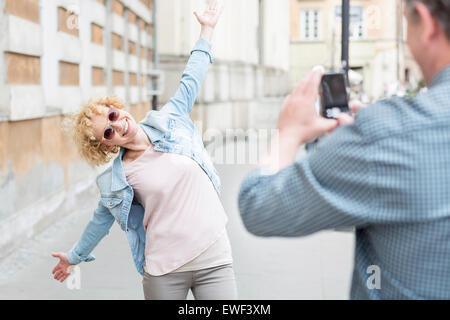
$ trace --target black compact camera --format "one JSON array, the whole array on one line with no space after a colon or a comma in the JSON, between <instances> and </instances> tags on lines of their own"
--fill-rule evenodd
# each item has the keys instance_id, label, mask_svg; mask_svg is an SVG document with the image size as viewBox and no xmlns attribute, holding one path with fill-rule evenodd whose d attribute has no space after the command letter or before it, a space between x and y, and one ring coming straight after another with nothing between
<instances>
[{"instance_id":1,"label":"black compact camera","mask_svg":"<svg viewBox=\"0 0 450 320\"><path fill-rule=\"evenodd\" d=\"M345 72L333 72L325 73L322 78L319 91L320 93L320 115L326 118L336 119L339 115L342 112L350 114L350 111L348 103L347 80Z\"/></svg>"}]
</instances>

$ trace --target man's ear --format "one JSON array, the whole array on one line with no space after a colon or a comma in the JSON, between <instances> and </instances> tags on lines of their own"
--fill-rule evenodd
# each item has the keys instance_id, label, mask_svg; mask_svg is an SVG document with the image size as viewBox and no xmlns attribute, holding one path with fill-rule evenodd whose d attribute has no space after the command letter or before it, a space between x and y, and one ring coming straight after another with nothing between
<instances>
[{"instance_id":1,"label":"man's ear","mask_svg":"<svg viewBox=\"0 0 450 320\"><path fill-rule=\"evenodd\" d=\"M417 2L415 5L416 10L419 17L419 22L422 26L422 32L421 36L423 43L427 44L438 36L440 31L440 26L436 20L431 14L428 8L425 4L421 2Z\"/></svg>"}]
</instances>

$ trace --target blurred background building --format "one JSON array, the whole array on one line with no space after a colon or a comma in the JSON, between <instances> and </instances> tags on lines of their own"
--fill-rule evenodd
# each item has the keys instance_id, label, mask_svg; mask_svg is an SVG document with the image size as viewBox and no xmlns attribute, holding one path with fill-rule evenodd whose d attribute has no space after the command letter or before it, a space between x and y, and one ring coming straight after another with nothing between
<instances>
[{"instance_id":1,"label":"blurred background building","mask_svg":"<svg viewBox=\"0 0 450 320\"><path fill-rule=\"evenodd\" d=\"M271 109L279 110L279 102L289 91L289 1L285 0L228 0L224 2L226 8L216 29L213 42L213 52L215 60L205 80L192 116L197 121L203 124L203 130L210 128L222 130L237 128L244 129L267 125L266 119L272 120L274 115ZM202 0L165 0L158 2L158 45L160 56L160 66L163 71L163 91L161 102L167 101L174 93L189 53L199 36L200 27L193 15L193 11L202 9L208 1Z\"/></svg>"},{"instance_id":2,"label":"blurred background building","mask_svg":"<svg viewBox=\"0 0 450 320\"><path fill-rule=\"evenodd\" d=\"M91 168L80 159L72 142L61 129L64 116L75 110L92 96L115 94L124 99L130 112L140 121L151 108L156 94L158 108L174 94L190 52L200 34L200 27L193 14L194 10L204 10L208 1L201 0L83 0L0 0L0 204L0 261L24 242L47 228L59 219L80 210L80 204L96 202L95 176L104 168ZM213 48L215 58L192 115L201 130L214 129L221 131L228 129L271 126L275 120L284 95L289 91L289 0L227 0L224 14L215 33Z\"/></svg>"},{"instance_id":3,"label":"blurred background building","mask_svg":"<svg viewBox=\"0 0 450 320\"><path fill-rule=\"evenodd\" d=\"M402 0L350 0L350 36L349 61L350 67L349 78L352 83L353 91L358 97L369 101L398 94L404 94L407 90L416 88L421 80L421 74L406 45L406 22L403 16ZM291 44L291 84L295 83L298 78L316 65L323 65L327 71L341 69L341 0L291 0L291 28L290 32Z\"/></svg>"}]
</instances>

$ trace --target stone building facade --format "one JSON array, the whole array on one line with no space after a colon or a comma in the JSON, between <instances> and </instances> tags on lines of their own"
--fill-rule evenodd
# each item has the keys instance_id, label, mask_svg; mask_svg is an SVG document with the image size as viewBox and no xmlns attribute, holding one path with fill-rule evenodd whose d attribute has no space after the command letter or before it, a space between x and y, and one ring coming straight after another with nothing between
<instances>
[{"instance_id":1,"label":"stone building facade","mask_svg":"<svg viewBox=\"0 0 450 320\"><path fill-rule=\"evenodd\" d=\"M132 114L141 118L150 108L147 86L153 74L153 0L0 0L0 204L0 260L24 241L66 215L77 211L79 203L92 198L94 177L100 169L91 168L80 159L72 142L60 128L65 115L74 110L91 97L116 94L126 101Z\"/></svg>"}]
</instances>

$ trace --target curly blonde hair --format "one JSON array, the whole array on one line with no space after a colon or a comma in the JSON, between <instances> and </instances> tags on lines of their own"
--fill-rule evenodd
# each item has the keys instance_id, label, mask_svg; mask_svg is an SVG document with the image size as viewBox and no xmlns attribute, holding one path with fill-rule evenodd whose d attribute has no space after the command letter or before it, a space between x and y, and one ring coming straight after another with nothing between
<instances>
[{"instance_id":1,"label":"curly blonde hair","mask_svg":"<svg viewBox=\"0 0 450 320\"><path fill-rule=\"evenodd\" d=\"M124 110L125 106L122 100L116 96L108 96L100 98L92 98L77 111L68 116L64 121L63 126L64 130L72 137L82 158L88 162L91 166L98 166L108 162L119 153L120 147L116 146L111 150L106 150L105 145L100 141L94 137L92 126L92 120L93 116L106 114L102 107L112 106L115 108Z\"/></svg>"}]
</instances>

